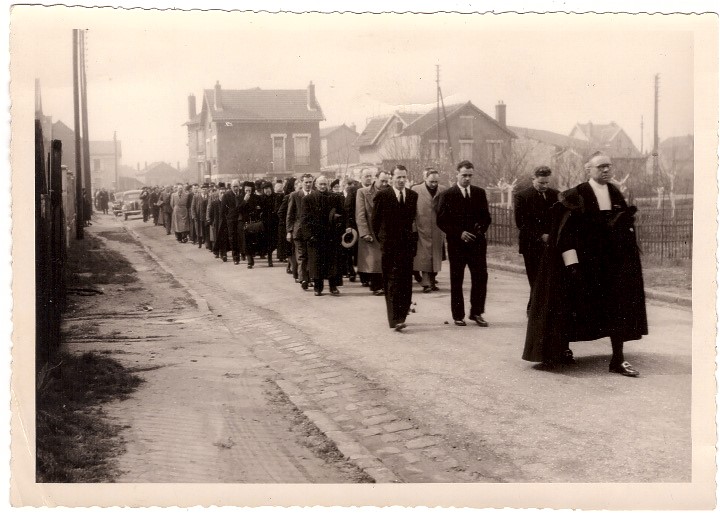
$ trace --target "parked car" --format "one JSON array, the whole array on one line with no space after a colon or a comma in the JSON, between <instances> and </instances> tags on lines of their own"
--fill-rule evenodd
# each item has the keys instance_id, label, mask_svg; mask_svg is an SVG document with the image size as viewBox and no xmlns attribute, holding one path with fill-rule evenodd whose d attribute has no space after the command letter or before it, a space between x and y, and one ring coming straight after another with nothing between
<instances>
[{"instance_id":1,"label":"parked car","mask_svg":"<svg viewBox=\"0 0 720 513\"><path fill-rule=\"evenodd\" d=\"M122 206L123 202L122 197L123 199L124 192L118 192L114 194L114 199L112 203L112 211L115 216L119 216L122 215Z\"/></svg>"},{"instance_id":2,"label":"parked car","mask_svg":"<svg viewBox=\"0 0 720 513\"><path fill-rule=\"evenodd\" d=\"M123 193L122 198L121 212L126 221L130 215L141 215L142 211L141 202L139 197L143 190L131 190Z\"/></svg>"}]
</instances>

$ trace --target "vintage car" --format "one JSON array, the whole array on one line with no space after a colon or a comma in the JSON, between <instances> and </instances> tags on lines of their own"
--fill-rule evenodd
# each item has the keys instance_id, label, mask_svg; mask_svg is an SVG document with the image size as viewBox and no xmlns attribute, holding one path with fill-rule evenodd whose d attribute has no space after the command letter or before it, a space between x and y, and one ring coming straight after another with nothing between
<instances>
[{"instance_id":1,"label":"vintage car","mask_svg":"<svg viewBox=\"0 0 720 513\"><path fill-rule=\"evenodd\" d=\"M141 201L139 197L143 190L131 190L123 193L120 200L121 202L121 215L123 215L126 221L130 215L141 215L142 213Z\"/></svg>"}]
</instances>

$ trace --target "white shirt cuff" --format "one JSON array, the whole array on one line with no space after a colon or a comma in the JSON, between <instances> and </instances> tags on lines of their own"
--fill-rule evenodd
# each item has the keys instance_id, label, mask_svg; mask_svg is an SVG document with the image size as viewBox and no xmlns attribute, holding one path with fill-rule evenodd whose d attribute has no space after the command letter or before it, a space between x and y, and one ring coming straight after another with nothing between
<instances>
[{"instance_id":1,"label":"white shirt cuff","mask_svg":"<svg viewBox=\"0 0 720 513\"><path fill-rule=\"evenodd\" d=\"M573 264L577 264L579 263L576 250L572 249L566 251L562 253L562 256L565 266L568 266Z\"/></svg>"}]
</instances>

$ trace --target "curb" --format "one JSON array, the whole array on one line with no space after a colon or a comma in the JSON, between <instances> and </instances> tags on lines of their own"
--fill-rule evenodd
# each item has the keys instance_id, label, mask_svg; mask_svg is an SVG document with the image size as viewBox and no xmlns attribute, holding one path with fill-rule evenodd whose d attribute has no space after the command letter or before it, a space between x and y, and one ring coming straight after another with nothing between
<instances>
[{"instance_id":1,"label":"curb","mask_svg":"<svg viewBox=\"0 0 720 513\"><path fill-rule=\"evenodd\" d=\"M692 308L692 297L689 297L661 291L645 288L645 296L650 299L689 308ZM523 266L491 260L488 259L487 264L488 269L492 269L522 274L525 274L525 270Z\"/></svg>"},{"instance_id":2,"label":"curb","mask_svg":"<svg viewBox=\"0 0 720 513\"><path fill-rule=\"evenodd\" d=\"M350 435L342 430L332 419L319 409L315 409L314 403L302 393L294 383L285 379L275 379L274 381L300 413L316 426L319 431L336 445L337 449L346 459L354 464L378 483L399 483L403 481ZM137 241L146 252L162 269L173 277L188 292L198 305L198 309L203 313L210 313L208 302L203 298L181 278L176 276L171 268L141 240L139 235L133 228L123 225L124 229Z\"/></svg>"}]
</instances>

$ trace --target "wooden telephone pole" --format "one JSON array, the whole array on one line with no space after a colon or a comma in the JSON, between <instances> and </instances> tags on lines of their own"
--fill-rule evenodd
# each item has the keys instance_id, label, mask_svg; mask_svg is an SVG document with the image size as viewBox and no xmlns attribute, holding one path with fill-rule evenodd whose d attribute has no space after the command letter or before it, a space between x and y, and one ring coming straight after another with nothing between
<instances>
[{"instance_id":1,"label":"wooden telephone pole","mask_svg":"<svg viewBox=\"0 0 720 513\"><path fill-rule=\"evenodd\" d=\"M82 166L81 139L79 87L78 73L79 65L79 51L78 46L79 40L78 29L73 29L73 89L74 111L75 158L75 177L76 221L76 239L84 239L84 201L82 193Z\"/></svg>"}]
</instances>

